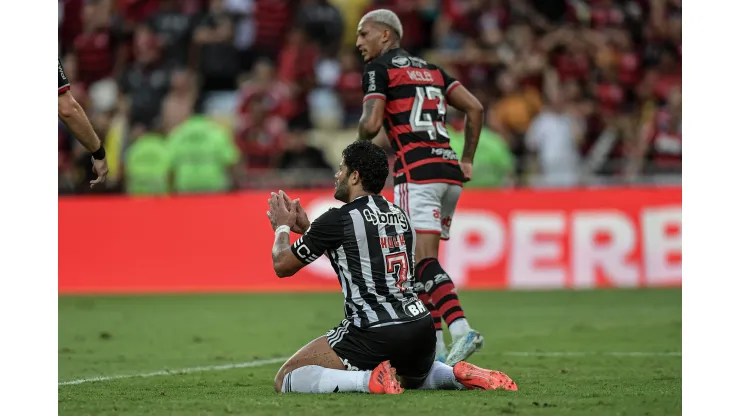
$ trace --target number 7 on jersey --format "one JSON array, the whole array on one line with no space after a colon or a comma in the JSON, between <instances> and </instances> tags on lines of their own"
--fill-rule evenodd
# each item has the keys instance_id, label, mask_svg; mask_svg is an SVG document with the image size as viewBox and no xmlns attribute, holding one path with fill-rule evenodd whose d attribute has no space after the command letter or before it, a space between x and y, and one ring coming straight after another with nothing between
<instances>
[{"instance_id":1,"label":"number 7 on jersey","mask_svg":"<svg viewBox=\"0 0 740 416\"><path fill-rule=\"evenodd\" d=\"M386 269L387 273L393 276L396 282L396 287L402 292L407 289L406 283L409 279L408 275L409 271L408 257L406 251L395 253L385 255Z\"/></svg>"}]
</instances>

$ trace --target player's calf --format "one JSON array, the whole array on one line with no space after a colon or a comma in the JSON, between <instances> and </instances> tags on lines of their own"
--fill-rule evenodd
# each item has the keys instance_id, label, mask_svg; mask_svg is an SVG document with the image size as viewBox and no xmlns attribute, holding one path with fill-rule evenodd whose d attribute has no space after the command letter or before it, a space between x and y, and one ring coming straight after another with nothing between
<instances>
[{"instance_id":1,"label":"player's calf","mask_svg":"<svg viewBox=\"0 0 740 416\"><path fill-rule=\"evenodd\" d=\"M313 365L297 368L286 374L279 392L315 393L361 392L375 394L399 394L404 391L397 378L395 369L391 366L389 361L384 361L371 371L353 371L332 369Z\"/></svg>"},{"instance_id":2,"label":"player's calf","mask_svg":"<svg viewBox=\"0 0 740 416\"><path fill-rule=\"evenodd\" d=\"M470 329L470 328L456 292L456 287L436 258L424 258L418 264L416 268L419 280L424 284L424 289L435 309L438 310L447 325L454 340L464 336Z\"/></svg>"},{"instance_id":3,"label":"player's calf","mask_svg":"<svg viewBox=\"0 0 740 416\"><path fill-rule=\"evenodd\" d=\"M345 369L345 365L330 345L325 335L314 340L295 353L277 372L274 383L275 392L320 393L353 392L361 392L377 394L399 394L403 391L396 377L396 370L391 366L389 361L384 361L371 371L349 371Z\"/></svg>"},{"instance_id":4,"label":"player's calf","mask_svg":"<svg viewBox=\"0 0 740 416\"><path fill-rule=\"evenodd\" d=\"M295 370L309 366L318 367L326 369L345 370L344 364L331 347L328 342L326 336L322 336L312 341L303 347L284 363L278 371L275 377L274 386L276 392L280 392L284 391L285 381L289 374Z\"/></svg>"},{"instance_id":5,"label":"player's calf","mask_svg":"<svg viewBox=\"0 0 740 416\"><path fill-rule=\"evenodd\" d=\"M436 340L436 360L442 362L446 361L448 353L444 339L441 314L434 306L428 294L424 291L423 284L420 283L421 287L417 292L418 297L429 311L432 317L434 324Z\"/></svg>"}]
</instances>

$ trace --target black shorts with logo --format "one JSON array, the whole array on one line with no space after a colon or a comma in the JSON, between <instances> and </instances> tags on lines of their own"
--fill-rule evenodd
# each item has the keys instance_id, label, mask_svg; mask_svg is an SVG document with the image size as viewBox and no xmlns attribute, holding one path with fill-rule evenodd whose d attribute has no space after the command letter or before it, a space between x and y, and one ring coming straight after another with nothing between
<instances>
[{"instance_id":1,"label":"black shorts with logo","mask_svg":"<svg viewBox=\"0 0 740 416\"><path fill-rule=\"evenodd\" d=\"M422 318L409 322L369 328L359 328L346 319L337 327L329 331L326 335L330 345L343 362L347 370L371 370L385 360L390 360L393 367L397 369L397 374L412 383L423 381L428 374L435 358L436 335L433 320L429 313Z\"/></svg>"}]
</instances>

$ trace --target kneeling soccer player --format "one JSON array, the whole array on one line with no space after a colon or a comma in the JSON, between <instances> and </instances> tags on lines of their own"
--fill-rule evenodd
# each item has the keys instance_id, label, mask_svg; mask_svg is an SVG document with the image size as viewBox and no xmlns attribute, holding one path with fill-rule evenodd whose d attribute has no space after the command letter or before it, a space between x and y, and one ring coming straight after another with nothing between
<instances>
[{"instance_id":1,"label":"kneeling soccer player","mask_svg":"<svg viewBox=\"0 0 740 416\"><path fill-rule=\"evenodd\" d=\"M419 389L496 389L517 390L516 384L502 372L483 369L462 361L451 367L435 360L436 336L432 316L413 292L415 234L405 211L379 195L388 174L387 159L384 150L369 141L351 143L343 152L343 160L336 175L335 198L345 203L341 208L330 210L311 223L298 200L293 201L282 191L270 195L268 216L276 233L272 253L274 269L279 277L291 276L326 252L337 274L345 299L345 318L340 325L303 347L280 368L275 379L275 391L282 392L324 393L339 392L367 392L377 394L400 394L404 388ZM291 246L289 238L290 230L303 235Z\"/></svg>"}]
</instances>

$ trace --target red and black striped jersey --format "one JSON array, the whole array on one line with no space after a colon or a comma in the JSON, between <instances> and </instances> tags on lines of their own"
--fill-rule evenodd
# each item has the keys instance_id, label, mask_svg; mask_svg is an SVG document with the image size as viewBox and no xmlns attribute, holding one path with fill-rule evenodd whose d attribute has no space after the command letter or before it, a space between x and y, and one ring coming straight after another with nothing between
<instances>
[{"instance_id":1,"label":"red and black striped jersey","mask_svg":"<svg viewBox=\"0 0 740 416\"><path fill-rule=\"evenodd\" d=\"M394 183L427 183L442 182L462 184L463 178L456 153L451 149L445 123L447 108L446 98L453 89L460 85L458 81L448 75L440 68L417 57L411 56L403 49L397 48L386 52L365 65L362 83L365 101L376 98L385 100L384 128L397 156L394 168Z\"/></svg>"}]
</instances>

